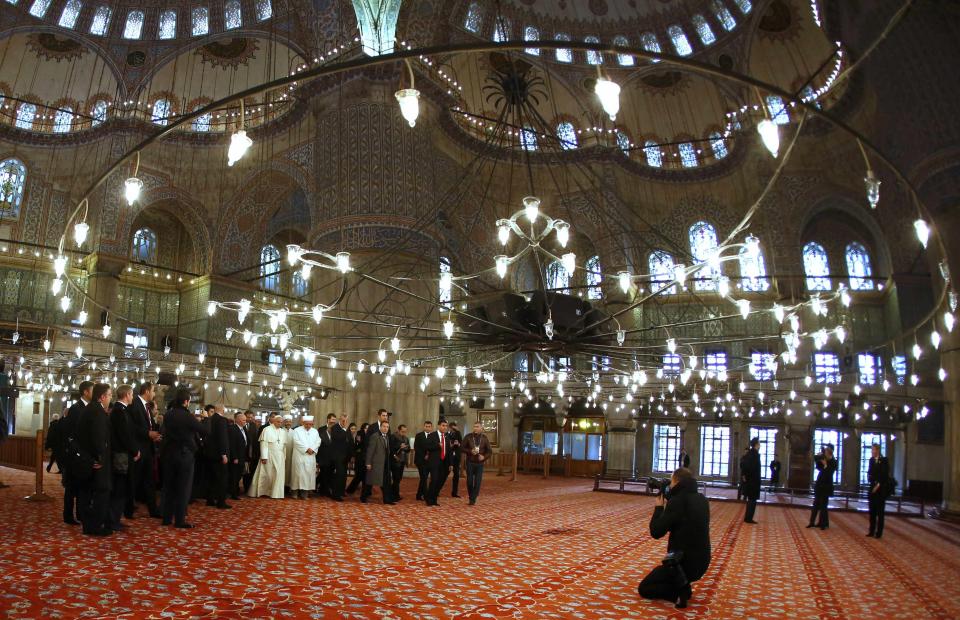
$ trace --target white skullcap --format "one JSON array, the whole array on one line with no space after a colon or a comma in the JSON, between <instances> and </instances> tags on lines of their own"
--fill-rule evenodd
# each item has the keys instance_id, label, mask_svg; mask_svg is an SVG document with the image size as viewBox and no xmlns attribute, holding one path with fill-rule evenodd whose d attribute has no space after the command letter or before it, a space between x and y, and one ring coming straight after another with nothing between
<instances>
[{"instance_id":1,"label":"white skullcap","mask_svg":"<svg viewBox=\"0 0 960 620\"><path fill-rule=\"evenodd\" d=\"M283 420L293 420L293 416L289 414L287 414L283 416Z\"/></svg>"},{"instance_id":2,"label":"white skullcap","mask_svg":"<svg viewBox=\"0 0 960 620\"><path fill-rule=\"evenodd\" d=\"M305 416L301 417L301 422L308 422L312 423L314 420L314 416L307 415L309 416Z\"/></svg>"}]
</instances>

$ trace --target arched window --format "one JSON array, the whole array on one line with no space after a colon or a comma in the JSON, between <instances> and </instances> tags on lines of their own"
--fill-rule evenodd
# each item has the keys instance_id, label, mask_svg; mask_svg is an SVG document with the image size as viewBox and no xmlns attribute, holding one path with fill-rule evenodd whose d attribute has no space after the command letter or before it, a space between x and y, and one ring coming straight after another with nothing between
<instances>
[{"instance_id":1,"label":"arched window","mask_svg":"<svg viewBox=\"0 0 960 620\"><path fill-rule=\"evenodd\" d=\"M749 14L752 9L752 4L751 0L734 0L734 2L737 6L740 11L744 14Z\"/></svg>"},{"instance_id":2,"label":"arched window","mask_svg":"<svg viewBox=\"0 0 960 620\"><path fill-rule=\"evenodd\" d=\"M529 151L534 151L538 149L537 136L533 130L529 128L525 128L520 131L520 144L523 149Z\"/></svg>"},{"instance_id":3,"label":"arched window","mask_svg":"<svg viewBox=\"0 0 960 620\"><path fill-rule=\"evenodd\" d=\"M36 115L36 106L31 103L23 102L17 110L15 126L19 128L24 129L31 129Z\"/></svg>"},{"instance_id":4,"label":"arched window","mask_svg":"<svg viewBox=\"0 0 960 620\"><path fill-rule=\"evenodd\" d=\"M719 0L713 0L711 7L714 14L717 18L723 28L728 32L734 30L737 22L727 7Z\"/></svg>"},{"instance_id":5,"label":"arched window","mask_svg":"<svg viewBox=\"0 0 960 620\"><path fill-rule=\"evenodd\" d=\"M524 41L539 41L539 34L538 30L535 26L527 25L524 30ZM540 48L524 48L525 53L536 56L539 56L540 52Z\"/></svg>"},{"instance_id":6,"label":"arched window","mask_svg":"<svg viewBox=\"0 0 960 620\"><path fill-rule=\"evenodd\" d=\"M152 117L151 119L154 124L164 126L168 124L168 120L171 114L171 105L169 101L165 99L158 99L154 104L152 110Z\"/></svg>"},{"instance_id":7,"label":"arched window","mask_svg":"<svg viewBox=\"0 0 960 620\"><path fill-rule=\"evenodd\" d=\"M617 56L618 64L622 66L635 66L635 58L629 54L618 54ZM618 35L613 38L613 44L622 47L629 47L629 42L626 36Z\"/></svg>"},{"instance_id":8,"label":"arched window","mask_svg":"<svg viewBox=\"0 0 960 620\"><path fill-rule=\"evenodd\" d=\"M444 256L441 256L439 262L439 271L441 284L438 289L438 297L441 308L448 309L452 298L452 291L450 287L444 286L444 274L452 275L452 271L450 262L448 258Z\"/></svg>"},{"instance_id":9,"label":"arched window","mask_svg":"<svg viewBox=\"0 0 960 620\"><path fill-rule=\"evenodd\" d=\"M662 250L656 250L649 255L648 264L650 275L650 280L651 292L657 292L675 279L674 270L675 264L672 255ZM677 294L677 288L675 284L663 290L661 294Z\"/></svg>"},{"instance_id":10,"label":"arched window","mask_svg":"<svg viewBox=\"0 0 960 620\"><path fill-rule=\"evenodd\" d=\"M697 153L695 148L692 143L681 143L678 148L679 150L682 166L686 168L697 167L698 165Z\"/></svg>"},{"instance_id":11,"label":"arched window","mask_svg":"<svg viewBox=\"0 0 960 620\"><path fill-rule=\"evenodd\" d=\"M129 11L123 33L123 38L128 39L140 39L144 21L144 12L137 10Z\"/></svg>"},{"instance_id":12,"label":"arched window","mask_svg":"<svg viewBox=\"0 0 960 620\"><path fill-rule=\"evenodd\" d=\"M301 297L306 295L308 291L308 281L303 277L302 270L294 270L291 277L291 283L292 293L294 297Z\"/></svg>"},{"instance_id":13,"label":"arched window","mask_svg":"<svg viewBox=\"0 0 960 620\"><path fill-rule=\"evenodd\" d=\"M585 264L587 291L587 298L591 300L601 299L602 295L602 276L600 260L599 256L594 255L589 258Z\"/></svg>"},{"instance_id":14,"label":"arched window","mask_svg":"<svg viewBox=\"0 0 960 620\"><path fill-rule=\"evenodd\" d=\"M689 238L691 254L697 263L705 263L704 267L700 268L696 273L695 290L712 291L717 289L716 278L720 275L717 257L718 238L715 228L710 224L700 220L689 228Z\"/></svg>"},{"instance_id":15,"label":"arched window","mask_svg":"<svg viewBox=\"0 0 960 620\"><path fill-rule=\"evenodd\" d=\"M54 118L54 124L53 131L56 133L68 133L71 129L74 115L72 107L64 106L56 111Z\"/></svg>"},{"instance_id":16,"label":"arched window","mask_svg":"<svg viewBox=\"0 0 960 620\"><path fill-rule=\"evenodd\" d=\"M725 140L720 133L716 132L710 133L710 142L714 157L716 160L724 159L728 154L728 152Z\"/></svg>"},{"instance_id":17,"label":"arched window","mask_svg":"<svg viewBox=\"0 0 960 620\"><path fill-rule=\"evenodd\" d=\"M831 281L829 276L830 272L828 257L826 251L820 244L810 241L803 247L802 254L804 270L806 277L806 284L809 291L827 291L832 289Z\"/></svg>"},{"instance_id":18,"label":"arched window","mask_svg":"<svg viewBox=\"0 0 960 620\"><path fill-rule=\"evenodd\" d=\"M281 268L280 261L280 252L274 245L268 244L262 248L260 255L260 273L262 285L265 289L275 292L279 291L280 285L279 273Z\"/></svg>"},{"instance_id":19,"label":"arched window","mask_svg":"<svg viewBox=\"0 0 960 620\"><path fill-rule=\"evenodd\" d=\"M556 59L558 62L569 63L573 61L572 51L568 48L556 48ZM557 33L554 38L559 41L570 41L571 39L570 35L563 33Z\"/></svg>"},{"instance_id":20,"label":"arched window","mask_svg":"<svg viewBox=\"0 0 960 620\"><path fill-rule=\"evenodd\" d=\"M199 36L206 35L209 30L209 11L207 7L194 7L191 12L191 34L194 36Z\"/></svg>"},{"instance_id":21,"label":"arched window","mask_svg":"<svg viewBox=\"0 0 960 620\"><path fill-rule=\"evenodd\" d=\"M29 10L29 14L35 17L40 18L44 17L51 4L51 0L35 0L31 6Z\"/></svg>"},{"instance_id":22,"label":"arched window","mask_svg":"<svg viewBox=\"0 0 960 620\"><path fill-rule=\"evenodd\" d=\"M212 118L212 114L208 112L195 118L192 124L193 131L200 132L209 132L211 127ZM198 106L198 108L202 106Z\"/></svg>"},{"instance_id":23,"label":"arched window","mask_svg":"<svg viewBox=\"0 0 960 620\"><path fill-rule=\"evenodd\" d=\"M586 59L588 64L595 65L599 65L603 63L602 53L592 50L588 50L586 53ZM600 42L599 38L595 36L588 36L584 38L585 43L594 44L599 44Z\"/></svg>"},{"instance_id":24,"label":"arched window","mask_svg":"<svg viewBox=\"0 0 960 620\"><path fill-rule=\"evenodd\" d=\"M562 150L573 149L578 148L578 139L574 125L571 122L565 121L558 124L556 132L558 140Z\"/></svg>"},{"instance_id":25,"label":"arched window","mask_svg":"<svg viewBox=\"0 0 960 620\"><path fill-rule=\"evenodd\" d=\"M691 18L699 38L704 45L711 45L717 40L709 24L703 15L696 14Z\"/></svg>"},{"instance_id":26,"label":"arched window","mask_svg":"<svg viewBox=\"0 0 960 620\"><path fill-rule=\"evenodd\" d=\"M94 103L90 113L92 120L92 126L95 127L106 121L108 110L108 103L104 100L99 100Z\"/></svg>"},{"instance_id":27,"label":"arched window","mask_svg":"<svg viewBox=\"0 0 960 620\"><path fill-rule=\"evenodd\" d=\"M771 120L776 124L780 125L789 124L790 120L786 107L782 98L776 95L768 95L766 98L766 106Z\"/></svg>"},{"instance_id":28,"label":"arched window","mask_svg":"<svg viewBox=\"0 0 960 620\"><path fill-rule=\"evenodd\" d=\"M495 26L492 38L494 42L502 42L510 39L512 28L512 23L505 17L499 15L495 21Z\"/></svg>"},{"instance_id":29,"label":"arched window","mask_svg":"<svg viewBox=\"0 0 960 620\"><path fill-rule=\"evenodd\" d=\"M616 132L616 139L617 145L624 154L629 157L632 146L631 141L627 134L622 131L618 129Z\"/></svg>"},{"instance_id":30,"label":"arched window","mask_svg":"<svg viewBox=\"0 0 960 620\"><path fill-rule=\"evenodd\" d=\"M256 12L258 21L264 21L272 17L272 4L271 0L256 0Z\"/></svg>"},{"instance_id":31,"label":"arched window","mask_svg":"<svg viewBox=\"0 0 960 620\"><path fill-rule=\"evenodd\" d=\"M173 10L165 10L160 15L158 31L158 37L162 40L172 39L176 37L176 31L177 13Z\"/></svg>"},{"instance_id":32,"label":"arched window","mask_svg":"<svg viewBox=\"0 0 960 620\"><path fill-rule=\"evenodd\" d=\"M849 280L850 288L855 291L874 289L874 283L872 279L872 269L870 256L866 248L861 244L857 242L852 242L846 246L845 255Z\"/></svg>"},{"instance_id":33,"label":"arched window","mask_svg":"<svg viewBox=\"0 0 960 620\"><path fill-rule=\"evenodd\" d=\"M24 165L19 159L10 158L0 162L0 200L3 204L4 215L18 217L24 193L26 178L26 170Z\"/></svg>"},{"instance_id":34,"label":"arched window","mask_svg":"<svg viewBox=\"0 0 960 620\"><path fill-rule=\"evenodd\" d=\"M474 33L480 33L482 22L482 16L480 6L478 2L471 2L468 8L464 23L464 27L468 30Z\"/></svg>"},{"instance_id":35,"label":"arched window","mask_svg":"<svg viewBox=\"0 0 960 620\"><path fill-rule=\"evenodd\" d=\"M112 10L107 5L102 5L97 7L91 22L90 31L91 34L97 36L103 36L107 32L112 14Z\"/></svg>"},{"instance_id":36,"label":"arched window","mask_svg":"<svg viewBox=\"0 0 960 620\"><path fill-rule=\"evenodd\" d=\"M763 254L759 247L759 244L753 245L748 244L741 249L739 255L739 261L741 277L741 285L743 290L754 292L762 292L769 290L769 281L767 277Z\"/></svg>"},{"instance_id":37,"label":"arched window","mask_svg":"<svg viewBox=\"0 0 960 620\"><path fill-rule=\"evenodd\" d=\"M668 28L667 31L669 37L677 54L681 56L687 56L692 54L693 50L686 35L683 30L679 25L673 25Z\"/></svg>"},{"instance_id":38,"label":"arched window","mask_svg":"<svg viewBox=\"0 0 960 620\"><path fill-rule=\"evenodd\" d=\"M662 152L658 144L652 141L646 141L643 149L646 159L647 165L658 168L662 167Z\"/></svg>"},{"instance_id":39,"label":"arched window","mask_svg":"<svg viewBox=\"0 0 960 620\"><path fill-rule=\"evenodd\" d=\"M82 7L82 3L78 0L68 0L64 7L57 25L70 29L74 29Z\"/></svg>"},{"instance_id":40,"label":"arched window","mask_svg":"<svg viewBox=\"0 0 960 620\"><path fill-rule=\"evenodd\" d=\"M568 292L569 282L569 275L562 263L558 261L553 261L546 266L546 285L547 289L563 293Z\"/></svg>"},{"instance_id":41,"label":"arched window","mask_svg":"<svg viewBox=\"0 0 960 620\"><path fill-rule=\"evenodd\" d=\"M156 263L157 253L157 236L155 232L148 228L140 228L134 234L132 242L132 260L152 264Z\"/></svg>"},{"instance_id":42,"label":"arched window","mask_svg":"<svg viewBox=\"0 0 960 620\"><path fill-rule=\"evenodd\" d=\"M228 0L224 6L224 25L226 30L235 29L242 26L242 17L241 6L239 0Z\"/></svg>"},{"instance_id":43,"label":"arched window","mask_svg":"<svg viewBox=\"0 0 960 620\"><path fill-rule=\"evenodd\" d=\"M655 34L651 32L645 32L640 35L640 40L642 48L647 51L657 53L661 53L662 49ZM651 62L655 63L660 61L658 59L652 59Z\"/></svg>"}]
</instances>

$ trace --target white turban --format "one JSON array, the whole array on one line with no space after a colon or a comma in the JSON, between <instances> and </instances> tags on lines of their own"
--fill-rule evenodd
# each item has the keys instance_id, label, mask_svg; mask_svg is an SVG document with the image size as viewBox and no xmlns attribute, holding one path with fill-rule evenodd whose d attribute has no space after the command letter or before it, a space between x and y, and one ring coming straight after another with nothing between
<instances>
[{"instance_id":1,"label":"white turban","mask_svg":"<svg viewBox=\"0 0 960 620\"><path fill-rule=\"evenodd\" d=\"M283 416L283 420L293 420L293 416L289 414Z\"/></svg>"},{"instance_id":2,"label":"white turban","mask_svg":"<svg viewBox=\"0 0 960 620\"><path fill-rule=\"evenodd\" d=\"M301 422L305 422L312 423L314 420L314 416L307 415L309 416L305 416L301 417Z\"/></svg>"}]
</instances>

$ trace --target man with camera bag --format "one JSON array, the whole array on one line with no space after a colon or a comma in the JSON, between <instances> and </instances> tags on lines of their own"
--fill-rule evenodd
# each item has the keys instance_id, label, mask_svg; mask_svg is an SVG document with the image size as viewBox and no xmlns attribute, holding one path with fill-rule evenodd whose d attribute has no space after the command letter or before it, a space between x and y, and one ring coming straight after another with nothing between
<instances>
[{"instance_id":1,"label":"man with camera bag","mask_svg":"<svg viewBox=\"0 0 960 620\"><path fill-rule=\"evenodd\" d=\"M711 549L709 534L709 505L707 499L697 491L697 483L691 472L685 468L679 468L673 472L668 489L662 482L654 513L649 524L651 536L657 540L669 533L667 555L660 566L653 569L638 586L639 596L649 599L662 599L675 602L676 608L685 608L692 593L690 584L704 575L710 563Z\"/></svg>"}]
</instances>

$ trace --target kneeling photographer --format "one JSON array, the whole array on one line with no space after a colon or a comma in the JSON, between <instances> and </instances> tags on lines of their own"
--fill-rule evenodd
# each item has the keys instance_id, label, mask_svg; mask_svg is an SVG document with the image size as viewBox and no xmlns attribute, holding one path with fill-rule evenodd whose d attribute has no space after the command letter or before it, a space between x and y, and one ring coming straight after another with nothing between
<instances>
[{"instance_id":1,"label":"kneeling photographer","mask_svg":"<svg viewBox=\"0 0 960 620\"><path fill-rule=\"evenodd\" d=\"M691 595L691 583L700 579L708 568L711 556L709 533L709 504L707 499L698 492L696 480L687 468L680 468L673 472L668 488L665 481L661 484L657 504L650 522L650 533L653 538L658 539L669 533L667 555L660 566L653 569L638 586L640 596L650 599L662 599L675 602L677 608L684 608Z\"/></svg>"}]
</instances>

